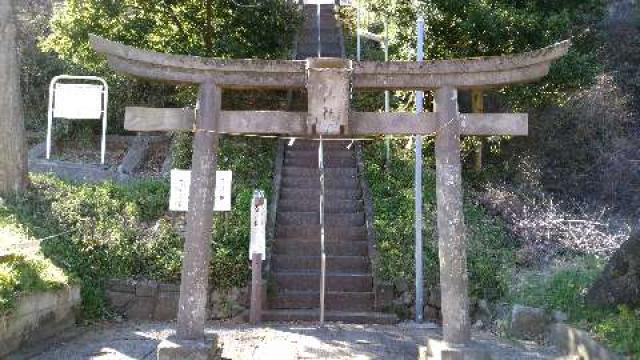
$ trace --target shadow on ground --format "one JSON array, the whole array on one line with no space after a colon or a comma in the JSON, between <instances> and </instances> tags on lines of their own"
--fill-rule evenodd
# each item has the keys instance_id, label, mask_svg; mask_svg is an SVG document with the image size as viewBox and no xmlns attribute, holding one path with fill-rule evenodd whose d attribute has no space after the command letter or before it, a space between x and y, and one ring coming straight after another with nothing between
<instances>
[{"instance_id":1,"label":"shadow on ground","mask_svg":"<svg viewBox=\"0 0 640 360\"><path fill-rule=\"evenodd\" d=\"M323 327L313 323L268 324L261 326L215 322L207 325L207 333L217 334L223 344L223 357L227 359L282 359L417 359L417 344L424 344L429 337L438 338L442 335L437 327L429 324L402 323L398 325L371 325L329 324ZM76 329L36 348L26 349L12 358L17 359L52 360L117 359L155 359L155 349L162 339L174 334L175 323L152 323L125 322L121 323L104 323ZM555 359L552 350L530 345L505 343L486 333L476 333L473 339L491 348L497 359Z\"/></svg>"}]
</instances>

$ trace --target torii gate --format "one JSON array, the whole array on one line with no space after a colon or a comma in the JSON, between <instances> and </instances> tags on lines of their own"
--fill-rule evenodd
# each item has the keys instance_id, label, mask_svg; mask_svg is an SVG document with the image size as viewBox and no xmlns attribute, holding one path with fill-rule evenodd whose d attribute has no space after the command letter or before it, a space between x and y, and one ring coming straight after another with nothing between
<instances>
[{"instance_id":1,"label":"torii gate","mask_svg":"<svg viewBox=\"0 0 640 360\"><path fill-rule=\"evenodd\" d=\"M209 243L212 226L217 145L220 134L263 134L313 138L322 137L351 138L375 135L436 135L437 210L444 346L429 356L449 355L457 359L469 349L470 331L467 263L462 201L460 135L488 136L493 135L525 136L528 132L528 114L461 114L458 110L458 89L478 90L537 80L547 75L552 62L565 55L570 47L570 41L564 41L543 49L519 55L424 62L359 62L334 58L310 58L305 61L227 60L163 54L137 49L91 35L91 44L97 52L106 55L110 66L115 70L142 78L176 83L197 84L199 88L199 108L196 116L187 109L163 109L127 108L125 128L134 131L168 131L181 129L194 131L192 178L178 313L177 335L181 339L202 339L204 335L210 253ZM254 111L221 111L221 90L228 88L308 89L308 112ZM350 111L350 88L384 90L435 90L435 104L433 113L378 113Z\"/></svg>"}]
</instances>

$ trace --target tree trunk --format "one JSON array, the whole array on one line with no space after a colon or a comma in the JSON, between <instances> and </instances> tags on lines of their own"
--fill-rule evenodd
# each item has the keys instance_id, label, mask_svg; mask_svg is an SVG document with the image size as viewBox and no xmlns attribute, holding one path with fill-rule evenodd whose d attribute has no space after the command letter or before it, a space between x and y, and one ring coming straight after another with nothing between
<instances>
[{"instance_id":1,"label":"tree trunk","mask_svg":"<svg viewBox=\"0 0 640 360\"><path fill-rule=\"evenodd\" d=\"M0 0L0 130L0 193L18 192L24 189L27 183L27 161L21 92L19 79L20 69L18 62L16 39L16 30L14 12L12 0Z\"/></svg>"}]
</instances>

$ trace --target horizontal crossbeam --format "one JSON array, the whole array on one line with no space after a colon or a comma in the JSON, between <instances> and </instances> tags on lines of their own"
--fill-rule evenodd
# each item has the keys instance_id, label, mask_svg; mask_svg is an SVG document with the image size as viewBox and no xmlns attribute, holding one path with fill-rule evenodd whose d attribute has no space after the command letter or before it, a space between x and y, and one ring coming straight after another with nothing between
<instances>
[{"instance_id":1,"label":"horizontal crossbeam","mask_svg":"<svg viewBox=\"0 0 640 360\"><path fill-rule=\"evenodd\" d=\"M457 88L475 88L500 87L515 83L530 82L540 79L548 73L551 63L567 53L570 46L570 41L564 41L548 47L523 54L451 60L435 60L422 63L407 61L375 62L361 62L343 61L345 69L350 72L353 89L434 89L444 86L451 86ZM232 59L221 59L165 54L139 49L91 35L90 40L92 47L99 53L105 55L111 67L115 70L143 78L178 83L197 83L212 82L223 88L277 88L282 89L305 88L307 84L307 61Z\"/></svg>"},{"instance_id":2,"label":"horizontal crossbeam","mask_svg":"<svg viewBox=\"0 0 640 360\"><path fill-rule=\"evenodd\" d=\"M305 137L312 136L307 126L307 112L259 111L222 111L217 129L202 129L228 134L259 134L268 135L279 134ZM437 113L424 113L420 114L399 112L395 113L354 112L349 114L349 132L344 136L409 135L416 134L429 136L438 132ZM127 107L125 115L125 130L144 132L158 131L195 130L195 110L186 108L159 108ZM495 135L526 136L528 132L528 114L460 114L462 135L490 136Z\"/></svg>"}]
</instances>

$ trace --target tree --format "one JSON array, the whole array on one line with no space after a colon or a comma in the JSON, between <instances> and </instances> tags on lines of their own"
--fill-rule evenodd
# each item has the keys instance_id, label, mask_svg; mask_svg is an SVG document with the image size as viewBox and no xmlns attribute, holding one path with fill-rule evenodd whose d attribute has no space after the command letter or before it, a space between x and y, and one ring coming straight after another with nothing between
<instances>
[{"instance_id":1,"label":"tree","mask_svg":"<svg viewBox=\"0 0 640 360\"><path fill-rule=\"evenodd\" d=\"M24 125L20 84L19 80L20 68L18 62L16 39L16 30L14 12L12 0L0 0L0 85L1 89L0 96L0 193L18 192L24 189L27 183L27 162Z\"/></svg>"}]
</instances>

